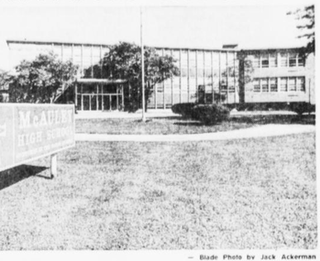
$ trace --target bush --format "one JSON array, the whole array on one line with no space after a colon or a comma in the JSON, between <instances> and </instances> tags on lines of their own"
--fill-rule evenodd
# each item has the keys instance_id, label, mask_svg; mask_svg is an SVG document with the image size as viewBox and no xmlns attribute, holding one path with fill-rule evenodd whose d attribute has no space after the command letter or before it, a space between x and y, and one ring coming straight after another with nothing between
<instances>
[{"instance_id":1,"label":"bush","mask_svg":"<svg viewBox=\"0 0 320 261\"><path fill-rule=\"evenodd\" d=\"M173 113L179 114L183 116L185 118L191 118L192 116L192 108L197 104L193 103L180 103L178 104L174 104L171 108Z\"/></svg>"},{"instance_id":2,"label":"bush","mask_svg":"<svg viewBox=\"0 0 320 261\"><path fill-rule=\"evenodd\" d=\"M230 113L229 109L221 105L216 104L213 104L209 105L197 105L192 108L192 113L191 111L192 119L197 120L207 125L212 125L223 121L228 119L230 114Z\"/></svg>"},{"instance_id":3,"label":"bush","mask_svg":"<svg viewBox=\"0 0 320 261\"><path fill-rule=\"evenodd\" d=\"M293 111L300 115L301 115L306 112L311 112L315 111L315 105L313 105L309 103L304 102L301 102L297 103L291 103L289 106L291 111Z\"/></svg>"}]
</instances>

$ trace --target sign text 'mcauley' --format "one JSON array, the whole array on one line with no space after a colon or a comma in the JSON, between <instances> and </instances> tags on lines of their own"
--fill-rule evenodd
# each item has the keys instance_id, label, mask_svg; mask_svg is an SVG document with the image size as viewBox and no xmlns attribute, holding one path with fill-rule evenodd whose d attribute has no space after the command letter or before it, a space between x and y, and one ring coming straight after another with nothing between
<instances>
[{"instance_id":1,"label":"sign text 'mcauley'","mask_svg":"<svg viewBox=\"0 0 320 261\"><path fill-rule=\"evenodd\" d=\"M31 111L19 111L19 129L24 129L36 127L43 127L55 125L62 123L71 123L73 119L72 117L73 111L69 110L49 110L47 111L42 111L41 114L31 114Z\"/></svg>"}]
</instances>

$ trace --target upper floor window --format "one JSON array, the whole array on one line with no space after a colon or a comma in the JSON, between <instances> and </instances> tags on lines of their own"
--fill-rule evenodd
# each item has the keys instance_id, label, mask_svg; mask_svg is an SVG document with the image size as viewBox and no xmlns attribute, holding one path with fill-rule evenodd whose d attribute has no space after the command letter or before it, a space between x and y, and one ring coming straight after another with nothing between
<instances>
[{"instance_id":1,"label":"upper floor window","mask_svg":"<svg viewBox=\"0 0 320 261\"><path fill-rule=\"evenodd\" d=\"M288 57L287 53L281 53L280 58L281 59L280 63L281 67L287 67L288 65Z\"/></svg>"},{"instance_id":2,"label":"upper floor window","mask_svg":"<svg viewBox=\"0 0 320 261\"><path fill-rule=\"evenodd\" d=\"M265 68L276 67L277 65L277 54L275 53L267 53L265 54L258 54L254 56L253 63L253 67L258 68Z\"/></svg>"},{"instance_id":3,"label":"upper floor window","mask_svg":"<svg viewBox=\"0 0 320 261\"><path fill-rule=\"evenodd\" d=\"M262 55L261 58L261 67L264 68L268 68L269 66L269 58L267 54L266 55Z\"/></svg>"},{"instance_id":4,"label":"upper floor window","mask_svg":"<svg viewBox=\"0 0 320 261\"><path fill-rule=\"evenodd\" d=\"M262 54L258 54L254 55L253 60L253 67L256 68L271 68L276 67L279 65L281 67L291 67L304 66L305 64L304 58L298 53L295 53L281 52L279 56L278 57L278 53L274 52L272 53Z\"/></svg>"},{"instance_id":5,"label":"upper floor window","mask_svg":"<svg viewBox=\"0 0 320 261\"><path fill-rule=\"evenodd\" d=\"M304 58L298 53L281 53L281 67L295 67L300 66L298 67L304 66Z\"/></svg>"},{"instance_id":6,"label":"upper floor window","mask_svg":"<svg viewBox=\"0 0 320 261\"><path fill-rule=\"evenodd\" d=\"M277 67L277 54L275 53L271 53L273 54L269 54L269 67Z\"/></svg>"}]
</instances>

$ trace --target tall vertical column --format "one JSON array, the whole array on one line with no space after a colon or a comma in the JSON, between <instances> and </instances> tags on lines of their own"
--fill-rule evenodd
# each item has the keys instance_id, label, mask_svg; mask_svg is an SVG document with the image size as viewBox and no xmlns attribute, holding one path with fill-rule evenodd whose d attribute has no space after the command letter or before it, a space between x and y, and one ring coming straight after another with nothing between
<instances>
[{"instance_id":1,"label":"tall vertical column","mask_svg":"<svg viewBox=\"0 0 320 261\"><path fill-rule=\"evenodd\" d=\"M91 78L93 78L93 45L91 45L91 50L90 59L91 73Z\"/></svg>"},{"instance_id":2,"label":"tall vertical column","mask_svg":"<svg viewBox=\"0 0 320 261\"><path fill-rule=\"evenodd\" d=\"M71 49L71 59L73 63L74 61L74 44L72 44Z\"/></svg>"},{"instance_id":3,"label":"tall vertical column","mask_svg":"<svg viewBox=\"0 0 320 261\"><path fill-rule=\"evenodd\" d=\"M81 64L80 68L81 72L81 76L83 76L83 44L81 44Z\"/></svg>"},{"instance_id":4,"label":"tall vertical column","mask_svg":"<svg viewBox=\"0 0 320 261\"><path fill-rule=\"evenodd\" d=\"M166 94L165 89L165 85L163 80L162 84L163 88L163 109L166 109L166 104L165 97L166 99L165 94ZM162 56L164 56L164 49L162 49Z\"/></svg>"},{"instance_id":5,"label":"tall vertical column","mask_svg":"<svg viewBox=\"0 0 320 261\"><path fill-rule=\"evenodd\" d=\"M233 62L234 60L233 67L234 67L233 70L234 86L234 103L237 103L237 95L236 80L236 70L237 72L236 67L236 52L234 52L234 57Z\"/></svg>"},{"instance_id":6,"label":"tall vertical column","mask_svg":"<svg viewBox=\"0 0 320 261\"><path fill-rule=\"evenodd\" d=\"M96 87L96 110L99 110L99 84L97 84Z\"/></svg>"},{"instance_id":7,"label":"tall vertical column","mask_svg":"<svg viewBox=\"0 0 320 261\"><path fill-rule=\"evenodd\" d=\"M188 96L187 102L190 102L190 51L188 48L187 53L187 98Z\"/></svg>"},{"instance_id":8,"label":"tall vertical column","mask_svg":"<svg viewBox=\"0 0 320 261\"><path fill-rule=\"evenodd\" d=\"M120 85L122 86L122 110L124 110L124 84Z\"/></svg>"},{"instance_id":9,"label":"tall vertical column","mask_svg":"<svg viewBox=\"0 0 320 261\"><path fill-rule=\"evenodd\" d=\"M103 78L103 56L102 49L102 45L100 45L100 60L101 64L100 65L101 77L99 78Z\"/></svg>"},{"instance_id":10,"label":"tall vertical column","mask_svg":"<svg viewBox=\"0 0 320 261\"><path fill-rule=\"evenodd\" d=\"M206 68L205 55L205 51L203 51L203 77L204 93L204 103L206 103Z\"/></svg>"},{"instance_id":11,"label":"tall vertical column","mask_svg":"<svg viewBox=\"0 0 320 261\"><path fill-rule=\"evenodd\" d=\"M182 86L182 81L181 76L182 78L181 73L181 49L179 49L179 72L180 70L179 79L179 103L183 102L182 101L182 88L181 84Z\"/></svg>"},{"instance_id":12,"label":"tall vertical column","mask_svg":"<svg viewBox=\"0 0 320 261\"><path fill-rule=\"evenodd\" d=\"M75 97L74 95L75 103L74 101L75 104L76 109L78 105L77 93L78 91L78 85L79 84L75 83Z\"/></svg>"},{"instance_id":13,"label":"tall vertical column","mask_svg":"<svg viewBox=\"0 0 320 261\"><path fill-rule=\"evenodd\" d=\"M83 112L83 86L81 83L81 109Z\"/></svg>"},{"instance_id":14,"label":"tall vertical column","mask_svg":"<svg viewBox=\"0 0 320 261\"><path fill-rule=\"evenodd\" d=\"M64 46L65 45L61 44L61 61L65 60L64 59L64 58L63 55L64 57L63 53L64 49L63 51L64 47Z\"/></svg>"},{"instance_id":15,"label":"tall vertical column","mask_svg":"<svg viewBox=\"0 0 320 261\"><path fill-rule=\"evenodd\" d=\"M212 99L212 105L214 102L214 85L213 78L214 74L213 61L213 51L209 52L211 53L211 83Z\"/></svg>"},{"instance_id":16,"label":"tall vertical column","mask_svg":"<svg viewBox=\"0 0 320 261\"><path fill-rule=\"evenodd\" d=\"M228 61L228 57L229 59L228 55L228 51L226 51L226 80L227 96L227 103L229 103L229 74Z\"/></svg>"},{"instance_id":17,"label":"tall vertical column","mask_svg":"<svg viewBox=\"0 0 320 261\"><path fill-rule=\"evenodd\" d=\"M199 51L195 50L195 78L196 94L196 101L200 102L199 101L199 96L198 81L198 52Z\"/></svg>"},{"instance_id":18,"label":"tall vertical column","mask_svg":"<svg viewBox=\"0 0 320 261\"><path fill-rule=\"evenodd\" d=\"M174 90L173 78L172 76L170 80L171 86L171 107L174 103L174 91L173 88ZM173 56L173 50L171 48L170 54L172 58Z\"/></svg>"},{"instance_id":19,"label":"tall vertical column","mask_svg":"<svg viewBox=\"0 0 320 261\"><path fill-rule=\"evenodd\" d=\"M219 51L219 101L221 104L221 51Z\"/></svg>"}]
</instances>

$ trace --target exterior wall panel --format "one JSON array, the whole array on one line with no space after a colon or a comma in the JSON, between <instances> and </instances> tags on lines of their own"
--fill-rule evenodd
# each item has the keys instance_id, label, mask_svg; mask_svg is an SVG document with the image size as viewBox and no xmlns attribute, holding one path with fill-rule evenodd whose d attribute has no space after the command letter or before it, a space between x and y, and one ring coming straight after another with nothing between
<instances>
[{"instance_id":1,"label":"exterior wall panel","mask_svg":"<svg viewBox=\"0 0 320 261\"><path fill-rule=\"evenodd\" d=\"M283 102L306 101L315 104L314 56L310 55L304 64L297 54L297 49L261 50L254 51L246 50L242 51L247 59L251 60L255 68L251 78L254 79L274 78L278 80L284 77L305 77L305 90L298 92L271 92L271 86L268 86L268 92L254 92L254 81L246 83L244 87L239 86L240 72L239 70L240 64L239 52L234 50L214 50L163 48L156 48L158 54L162 55L166 54L171 55L176 59L176 64L180 70L180 75L157 85L154 90L153 94L149 101L148 107L161 109L170 107L174 104L182 102L195 102L199 97L198 93L200 87L205 89L205 93L209 94L213 97L219 94L224 95L223 103L239 103L240 92L244 91L244 98L241 98L244 102ZM84 71L99 61L109 49L107 45L67 43L34 42L20 41L8 41L9 49L14 55L23 59L32 59L40 53L45 53L53 50L58 56L64 60L72 59L75 64L80 65L79 77L83 76ZM297 66L292 66L296 58Z\"/></svg>"}]
</instances>

